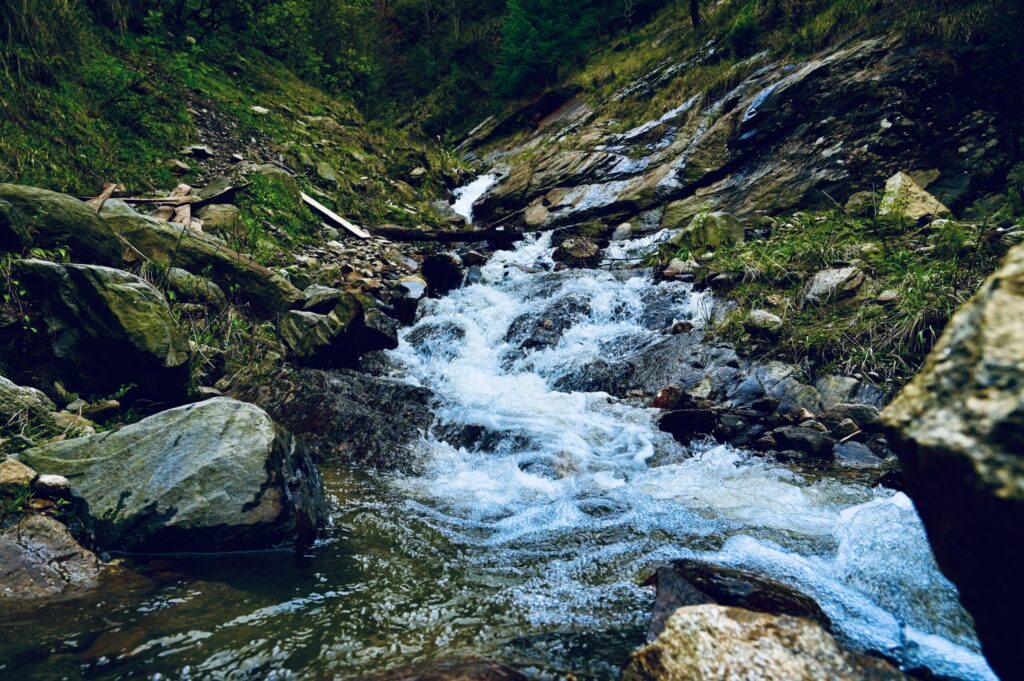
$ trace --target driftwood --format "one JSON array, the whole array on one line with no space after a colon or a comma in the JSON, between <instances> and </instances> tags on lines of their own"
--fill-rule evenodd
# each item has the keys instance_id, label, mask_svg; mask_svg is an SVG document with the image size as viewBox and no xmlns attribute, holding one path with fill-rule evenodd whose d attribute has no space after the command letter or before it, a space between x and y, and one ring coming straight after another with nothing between
<instances>
[{"instance_id":1,"label":"driftwood","mask_svg":"<svg viewBox=\"0 0 1024 681\"><path fill-rule=\"evenodd\" d=\"M487 230L453 230L415 229L403 228L395 226L382 226L374 228L374 233L394 241L413 242L425 242L429 241L446 243L471 242L511 243L522 238L522 234L516 231L491 229Z\"/></svg>"},{"instance_id":2,"label":"driftwood","mask_svg":"<svg viewBox=\"0 0 1024 681\"><path fill-rule=\"evenodd\" d=\"M370 237L370 233L348 221L336 213L327 208L305 193L300 194L303 201L314 210L333 223L343 228L350 233L361 239L366 239Z\"/></svg>"}]
</instances>

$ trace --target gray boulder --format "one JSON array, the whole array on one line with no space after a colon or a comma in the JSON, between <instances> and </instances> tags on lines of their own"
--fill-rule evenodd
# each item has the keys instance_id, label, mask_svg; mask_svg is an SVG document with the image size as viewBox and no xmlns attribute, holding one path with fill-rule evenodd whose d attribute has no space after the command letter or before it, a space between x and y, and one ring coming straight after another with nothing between
<instances>
[{"instance_id":1,"label":"gray boulder","mask_svg":"<svg viewBox=\"0 0 1024 681\"><path fill-rule=\"evenodd\" d=\"M309 547L326 518L322 480L312 460L291 436L258 406L220 397L169 410L118 430L29 449L17 456L21 461L43 473L63 475L72 481L72 496L82 502L78 512L101 548L134 551L215 551L276 548L286 546Z\"/></svg>"},{"instance_id":2,"label":"gray boulder","mask_svg":"<svg viewBox=\"0 0 1024 681\"><path fill-rule=\"evenodd\" d=\"M0 431L21 432L21 425L30 424L37 428L41 426L48 430L55 428L52 412L56 411L56 405L42 392L33 388L20 386L0 375Z\"/></svg>"},{"instance_id":3,"label":"gray boulder","mask_svg":"<svg viewBox=\"0 0 1024 681\"><path fill-rule=\"evenodd\" d=\"M196 217L202 221L203 232L217 237L229 243L233 244L245 237L246 229L241 217L238 207L230 204L210 204L203 207L196 212Z\"/></svg>"},{"instance_id":4,"label":"gray boulder","mask_svg":"<svg viewBox=\"0 0 1024 681\"><path fill-rule=\"evenodd\" d=\"M6 225L0 232L13 236L4 239L10 243L23 239L26 234L31 237L32 245L47 249L66 247L70 250L70 256L78 262L115 266L121 265L122 244L110 227L101 220L90 206L70 196L33 187L11 184L0 184L0 197L9 207L0 213L0 222Z\"/></svg>"},{"instance_id":5,"label":"gray boulder","mask_svg":"<svg viewBox=\"0 0 1024 681\"><path fill-rule=\"evenodd\" d=\"M89 393L111 393L128 384L135 384L139 395L173 397L184 392L188 377L189 350L164 298L156 288L133 274L107 267L74 264L62 265L40 260L17 261L13 268L31 300L39 306L50 339L52 354L64 368L65 384L72 390Z\"/></svg>"},{"instance_id":6,"label":"gray boulder","mask_svg":"<svg viewBox=\"0 0 1024 681\"><path fill-rule=\"evenodd\" d=\"M1017 587L1024 564L1024 366L1024 245L1010 250L1001 268L987 280L975 296L953 317L919 374L883 413L883 423L899 457L909 491L927 529L940 567L957 584L965 605L974 618L985 655L997 674L1005 678L1015 677L1024 666L1024 620L1019 616L1024 606L1024 593Z\"/></svg>"},{"instance_id":7,"label":"gray boulder","mask_svg":"<svg viewBox=\"0 0 1024 681\"><path fill-rule=\"evenodd\" d=\"M725 212L713 212L706 214L699 214L693 217L687 226L679 231L669 242L674 245L684 246L696 250L714 249L724 245L741 244L745 242L745 229L742 223L734 216ZM683 219L682 215L676 219L670 207L666 212L662 222L662 227L671 227L676 220Z\"/></svg>"},{"instance_id":8,"label":"gray boulder","mask_svg":"<svg viewBox=\"0 0 1024 681\"><path fill-rule=\"evenodd\" d=\"M282 316L278 325L278 332L296 362L308 366L328 368L354 365L360 353L366 349L366 331L365 314L361 303L352 294L344 293L328 314L320 314L306 311L292 310Z\"/></svg>"},{"instance_id":9,"label":"gray boulder","mask_svg":"<svg viewBox=\"0 0 1024 681\"><path fill-rule=\"evenodd\" d=\"M783 321L781 317L765 310L759 309L755 309L748 314L744 321L744 327L751 335L772 338L776 337L781 332L783 325Z\"/></svg>"}]
</instances>

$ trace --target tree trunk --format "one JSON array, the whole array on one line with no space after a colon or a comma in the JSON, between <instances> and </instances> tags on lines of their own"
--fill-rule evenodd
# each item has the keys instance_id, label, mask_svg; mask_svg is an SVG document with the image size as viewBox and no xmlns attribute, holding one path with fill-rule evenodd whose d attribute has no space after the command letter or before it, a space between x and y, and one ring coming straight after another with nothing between
<instances>
[{"instance_id":1,"label":"tree trunk","mask_svg":"<svg viewBox=\"0 0 1024 681\"><path fill-rule=\"evenodd\" d=\"M692 25L695 29L699 27L702 22L700 12L699 0L689 0L689 8Z\"/></svg>"}]
</instances>

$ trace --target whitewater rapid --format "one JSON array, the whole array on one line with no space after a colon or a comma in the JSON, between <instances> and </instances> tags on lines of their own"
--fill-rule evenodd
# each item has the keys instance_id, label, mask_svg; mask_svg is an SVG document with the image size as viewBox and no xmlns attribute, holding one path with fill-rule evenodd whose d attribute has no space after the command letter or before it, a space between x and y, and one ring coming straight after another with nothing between
<instances>
[{"instance_id":1,"label":"whitewater rapid","mask_svg":"<svg viewBox=\"0 0 1024 681\"><path fill-rule=\"evenodd\" d=\"M811 481L765 458L707 440L682 446L656 428L655 411L599 393L559 391L556 384L596 360L613 363L664 337L651 319L689 320L699 327L709 300L680 282L654 283L647 273L598 270L552 272L550 233L495 255L482 270L482 281L425 304L415 326L403 332L400 348L392 353L407 381L430 387L439 398L438 424L422 443L422 474L393 481L412 512L458 546L477 579L505 584L496 598L531 630L608 630L641 626L648 618L652 592L637 585L659 563L685 556L757 571L815 597L832 622L835 635L857 649L880 652L908 668L927 667L937 674L966 679L994 679L979 650L970 619L959 604L955 587L939 572L911 500L901 492L829 480ZM555 342L523 349L517 330L543 324L551 309L563 310L574 320ZM614 245L615 259L628 257L658 244L663 234Z\"/></svg>"}]
</instances>

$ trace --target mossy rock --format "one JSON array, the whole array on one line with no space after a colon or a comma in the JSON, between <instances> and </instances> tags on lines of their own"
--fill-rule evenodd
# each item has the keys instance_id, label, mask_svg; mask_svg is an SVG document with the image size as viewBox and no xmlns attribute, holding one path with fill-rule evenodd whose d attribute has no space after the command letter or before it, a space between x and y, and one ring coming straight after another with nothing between
<instances>
[{"instance_id":1,"label":"mossy rock","mask_svg":"<svg viewBox=\"0 0 1024 681\"><path fill-rule=\"evenodd\" d=\"M4 225L5 241L24 248L26 235L30 236L34 246L46 249L68 248L71 256L76 262L114 266L122 264L122 245L112 229L100 219L90 206L68 195L28 186L12 184L0 184L0 197L9 207L0 206L0 225Z\"/></svg>"}]
</instances>

